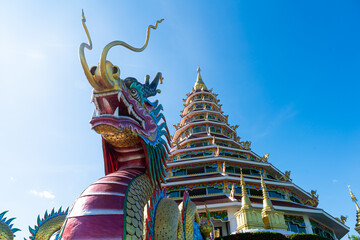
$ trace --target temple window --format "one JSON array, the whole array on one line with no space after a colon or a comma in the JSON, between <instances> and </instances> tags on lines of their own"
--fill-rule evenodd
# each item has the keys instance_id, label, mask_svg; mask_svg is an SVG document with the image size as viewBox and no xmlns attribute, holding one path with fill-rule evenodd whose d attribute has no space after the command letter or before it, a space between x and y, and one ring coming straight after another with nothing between
<instances>
[{"instance_id":1,"label":"temple window","mask_svg":"<svg viewBox=\"0 0 360 240\"><path fill-rule=\"evenodd\" d=\"M180 192L178 191L171 191L173 192L169 192L168 195L170 198L175 198L180 197Z\"/></svg>"},{"instance_id":2,"label":"temple window","mask_svg":"<svg viewBox=\"0 0 360 240\"><path fill-rule=\"evenodd\" d=\"M195 104L195 108L196 110L201 109L203 109L203 104Z\"/></svg>"},{"instance_id":3,"label":"temple window","mask_svg":"<svg viewBox=\"0 0 360 240\"><path fill-rule=\"evenodd\" d=\"M274 179L275 181L275 179L272 175L268 174L267 173L267 178L272 179Z\"/></svg>"},{"instance_id":4,"label":"temple window","mask_svg":"<svg viewBox=\"0 0 360 240\"><path fill-rule=\"evenodd\" d=\"M261 189L247 188L248 195L255 196L262 196L262 191Z\"/></svg>"},{"instance_id":5,"label":"temple window","mask_svg":"<svg viewBox=\"0 0 360 240\"><path fill-rule=\"evenodd\" d=\"M235 193L241 195L242 195L242 188L240 187L235 187Z\"/></svg>"},{"instance_id":6,"label":"temple window","mask_svg":"<svg viewBox=\"0 0 360 240\"><path fill-rule=\"evenodd\" d=\"M239 154L239 158L247 159L249 157L245 154L241 153Z\"/></svg>"},{"instance_id":7,"label":"temple window","mask_svg":"<svg viewBox=\"0 0 360 240\"><path fill-rule=\"evenodd\" d=\"M282 194L276 191L268 191L269 197L276 198L286 199L284 198L286 197Z\"/></svg>"},{"instance_id":8,"label":"temple window","mask_svg":"<svg viewBox=\"0 0 360 240\"><path fill-rule=\"evenodd\" d=\"M212 194L223 193L223 189L216 188L212 187L208 187L207 190L207 194Z\"/></svg>"},{"instance_id":9,"label":"temple window","mask_svg":"<svg viewBox=\"0 0 360 240\"><path fill-rule=\"evenodd\" d=\"M202 94L198 94L200 95L196 95L195 98L197 100L202 99Z\"/></svg>"},{"instance_id":10,"label":"temple window","mask_svg":"<svg viewBox=\"0 0 360 240\"><path fill-rule=\"evenodd\" d=\"M310 219L310 221L312 228L313 232L318 235L329 239L335 239L333 231L332 231L326 227L321 224L314 221Z\"/></svg>"},{"instance_id":11,"label":"temple window","mask_svg":"<svg viewBox=\"0 0 360 240\"><path fill-rule=\"evenodd\" d=\"M196 126L192 128L192 132L195 133L206 132L206 126L204 125L199 125L201 126Z\"/></svg>"},{"instance_id":12,"label":"temple window","mask_svg":"<svg viewBox=\"0 0 360 240\"><path fill-rule=\"evenodd\" d=\"M219 169L215 166L206 166L205 168L205 172L209 173L212 172L217 172L218 170Z\"/></svg>"},{"instance_id":13,"label":"temple window","mask_svg":"<svg viewBox=\"0 0 360 240\"><path fill-rule=\"evenodd\" d=\"M297 233L306 233L306 226L304 220L305 219L301 216L298 216L284 215L285 221L288 227L288 231L291 231Z\"/></svg>"},{"instance_id":14,"label":"temple window","mask_svg":"<svg viewBox=\"0 0 360 240\"><path fill-rule=\"evenodd\" d=\"M226 166L226 170L225 168L226 172L232 173L236 172L235 171L234 167L230 166Z\"/></svg>"},{"instance_id":15,"label":"temple window","mask_svg":"<svg viewBox=\"0 0 360 240\"><path fill-rule=\"evenodd\" d=\"M203 173L205 172L204 167L194 167L196 168L191 168L187 169L187 173L188 175L193 174L198 174Z\"/></svg>"},{"instance_id":16,"label":"temple window","mask_svg":"<svg viewBox=\"0 0 360 240\"><path fill-rule=\"evenodd\" d=\"M194 120L201 120L205 118L204 114L200 114L202 115L198 115L194 116Z\"/></svg>"},{"instance_id":17,"label":"temple window","mask_svg":"<svg viewBox=\"0 0 360 240\"><path fill-rule=\"evenodd\" d=\"M217 145L222 146L228 147L230 145L226 142L216 142Z\"/></svg>"},{"instance_id":18,"label":"temple window","mask_svg":"<svg viewBox=\"0 0 360 240\"><path fill-rule=\"evenodd\" d=\"M190 148L199 147L204 146L208 146L209 144L210 143L206 140L201 142L196 142L190 143Z\"/></svg>"},{"instance_id":19,"label":"temple window","mask_svg":"<svg viewBox=\"0 0 360 240\"><path fill-rule=\"evenodd\" d=\"M234 172L240 174L240 167L234 167Z\"/></svg>"},{"instance_id":20,"label":"temple window","mask_svg":"<svg viewBox=\"0 0 360 240\"><path fill-rule=\"evenodd\" d=\"M181 169L177 171L175 171L173 172L173 176L176 176L187 175L187 173L186 169Z\"/></svg>"},{"instance_id":21,"label":"temple window","mask_svg":"<svg viewBox=\"0 0 360 240\"><path fill-rule=\"evenodd\" d=\"M200 188L196 189L193 189L189 191L189 196L195 196L202 195L206 195L206 188Z\"/></svg>"},{"instance_id":22,"label":"temple window","mask_svg":"<svg viewBox=\"0 0 360 240\"><path fill-rule=\"evenodd\" d=\"M212 99L209 95L205 94L204 97L205 100L211 100Z\"/></svg>"},{"instance_id":23,"label":"temple window","mask_svg":"<svg viewBox=\"0 0 360 240\"><path fill-rule=\"evenodd\" d=\"M216 116L214 115L210 115L212 114L208 115L208 119L211 120L215 120L216 118Z\"/></svg>"},{"instance_id":24,"label":"temple window","mask_svg":"<svg viewBox=\"0 0 360 240\"><path fill-rule=\"evenodd\" d=\"M250 175L260 176L260 172L258 170L252 169L250 171Z\"/></svg>"},{"instance_id":25,"label":"temple window","mask_svg":"<svg viewBox=\"0 0 360 240\"><path fill-rule=\"evenodd\" d=\"M207 110L209 110L213 109L212 105L211 104L207 104L205 105Z\"/></svg>"},{"instance_id":26,"label":"temple window","mask_svg":"<svg viewBox=\"0 0 360 240\"><path fill-rule=\"evenodd\" d=\"M298 198L294 196L290 196L290 200L297 203L301 203L299 199Z\"/></svg>"}]
</instances>

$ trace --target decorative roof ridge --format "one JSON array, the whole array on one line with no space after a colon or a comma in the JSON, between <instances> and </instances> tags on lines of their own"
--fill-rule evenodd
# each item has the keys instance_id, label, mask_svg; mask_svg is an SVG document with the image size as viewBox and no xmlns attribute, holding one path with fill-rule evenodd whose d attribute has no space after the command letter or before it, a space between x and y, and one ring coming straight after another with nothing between
<instances>
[{"instance_id":1,"label":"decorative roof ridge","mask_svg":"<svg viewBox=\"0 0 360 240\"><path fill-rule=\"evenodd\" d=\"M208 136L201 137L194 139L186 139L178 143L180 145L182 145L189 142L200 141L198 140L213 139L211 138L215 137L220 140L226 140L234 143L238 145L239 145L241 144L233 139L225 138L220 137L222 136L206 135ZM173 147L170 149L174 148L176 147ZM249 150L243 149L247 151ZM257 153L256 155L258 156Z\"/></svg>"},{"instance_id":2,"label":"decorative roof ridge","mask_svg":"<svg viewBox=\"0 0 360 240\"><path fill-rule=\"evenodd\" d=\"M221 112L221 108L222 104L219 104L215 102L205 101L206 100L202 100L200 101L194 101L184 107L183 111L182 109L183 112L192 106L198 103L210 103L215 105L220 108L220 110L216 110L216 111ZM208 109L204 109L202 110L206 110Z\"/></svg>"},{"instance_id":3,"label":"decorative roof ridge","mask_svg":"<svg viewBox=\"0 0 360 240\"><path fill-rule=\"evenodd\" d=\"M192 180L191 177L195 176L193 175L189 175L189 179L185 179L181 181L168 182L163 184L164 187L177 186L175 185L191 183L192 184L196 184L204 182L215 181L222 181L227 180L238 181L239 177L232 177L227 175L223 175L219 172L220 173L216 176L211 177L213 178L204 178ZM311 198L306 191L301 188L295 184L291 182L285 182L283 181L275 183L271 182L268 182L268 180L264 180L268 184L272 186L285 187L293 188L293 189L298 191L299 192L295 194L298 194L300 193L302 198L306 197ZM247 175L244 179L249 183L247 184L257 184L261 186L261 181L260 179L248 178ZM289 202L295 203L288 199L276 199L276 201ZM301 203L297 203L297 204L313 208L317 208L312 206ZM259 198L265 198L262 196L252 196L250 197Z\"/></svg>"},{"instance_id":4,"label":"decorative roof ridge","mask_svg":"<svg viewBox=\"0 0 360 240\"><path fill-rule=\"evenodd\" d=\"M206 120L205 121L193 122L186 124L182 126L176 130L173 136L173 139L175 139L179 137L179 133L177 132L184 131L185 127L187 127L200 124L200 125L206 123L214 123L215 126L216 124L228 127L232 132L236 133L236 130L232 129L234 128L231 128L230 124L221 122L217 122ZM199 132L202 133L208 133L206 132ZM197 134L196 132L195 134Z\"/></svg>"},{"instance_id":5,"label":"decorative roof ridge","mask_svg":"<svg viewBox=\"0 0 360 240\"><path fill-rule=\"evenodd\" d=\"M189 112L181 118L184 118L190 115L191 114L201 113L203 112L208 113L219 114L225 118L227 117L224 117L229 115L225 115L219 111L216 111L205 109L202 110L194 111Z\"/></svg>"},{"instance_id":6,"label":"decorative roof ridge","mask_svg":"<svg viewBox=\"0 0 360 240\"><path fill-rule=\"evenodd\" d=\"M216 97L220 94L214 93L213 94L213 90L212 88L208 90L206 89L195 91L193 88L191 92L185 94L187 98L188 97L189 97L193 95L193 94L202 93L211 93Z\"/></svg>"},{"instance_id":7,"label":"decorative roof ridge","mask_svg":"<svg viewBox=\"0 0 360 240\"><path fill-rule=\"evenodd\" d=\"M189 152L194 151L206 149L211 148L219 148L227 150L242 151L242 152L245 151L245 152L249 150L247 150L239 148L235 148L223 146L215 144L211 144L211 145L204 146L200 146L191 148L187 148L177 149L173 152L172 151L170 155L174 155L172 154L176 152L175 151L177 151L176 153L186 152L189 151Z\"/></svg>"},{"instance_id":8,"label":"decorative roof ridge","mask_svg":"<svg viewBox=\"0 0 360 240\"><path fill-rule=\"evenodd\" d=\"M220 102L220 99L216 98L218 97L218 94L212 92L206 91L196 91L192 92L188 95L187 95L185 99L182 99L183 102L185 102L185 105L189 103L186 103L193 97L197 95L204 94L208 94L212 96L217 102Z\"/></svg>"},{"instance_id":9,"label":"decorative roof ridge","mask_svg":"<svg viewBox=\"0 0 360 240\"><path fill-rule=\"evenodd\" d=\"M177 129L175 133L174 134L174 138L176 134L176 132L177 132L181 130L183 130L184 127L202 124L207 123L214 123L214 125L218 124L221 125L226 126L234 132L236 133L236 130L232 129L229 123L225 122L210 121L210 120L205 119L200 121L195 122L191 122L184 125ZM206 132L199 132L202 133L208 133Z\"/></svg>"}]
</instances>

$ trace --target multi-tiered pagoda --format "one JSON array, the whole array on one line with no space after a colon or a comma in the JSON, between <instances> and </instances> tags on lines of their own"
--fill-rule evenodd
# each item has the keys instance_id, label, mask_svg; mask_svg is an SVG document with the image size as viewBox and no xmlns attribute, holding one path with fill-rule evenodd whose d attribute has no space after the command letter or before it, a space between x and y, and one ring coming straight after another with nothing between
<instances>
[{"instance_id":1,"label":"multi-tiered pagoda","mask_svg":"<svg viewBox=\"0 0 360 240\"><path fill-rule=\"evenodd\" d=\"M303 233L313 233L333 239L340 239L349 231L348 227L323 210L317 207L318 203L318 196L315 191L307 192L292 182L289 172L283 173L268 161L268 153L262 157L251 151L251 141L241 141L236 131L239 125L231 126L228 122L228 117L221 109L222 105L213 90L207 88L198 69L196 82L191 92L186 95L180 122L176 125L168 168L169 176L165 185L168 195L172 198L180 202L185 191L189 192L192 200L197 206L199 213L205 213L205 204L210 212L217 235L225 236L236 231L245 231L249 229L275 229ZM241 171L243 176L240 182Z\"/></svg>"}]
</instances>

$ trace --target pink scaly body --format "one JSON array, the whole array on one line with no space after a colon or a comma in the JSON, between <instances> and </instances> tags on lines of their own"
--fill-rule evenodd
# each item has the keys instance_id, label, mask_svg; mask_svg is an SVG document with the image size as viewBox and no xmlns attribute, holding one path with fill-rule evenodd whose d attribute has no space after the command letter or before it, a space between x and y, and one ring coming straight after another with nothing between
<instances>
[{"instance_id":1,"label":"pink scaly body","mask_svg":"<svg viewBox=\"0 0 360 240\"><path fill-rule=\"evenodd\" d=\"M146 171L144 165L138 164L144 161L144 155L142 149L135 147L124 150L118 150L119 154L117 160L127 167L118 170L101 178L86 189L75 202L66 220L64 228L61 235L61 240L76 239L103 239L123 239L124 210L126 207L126 192L132 180Z\"/></svg>"}]
</instances>

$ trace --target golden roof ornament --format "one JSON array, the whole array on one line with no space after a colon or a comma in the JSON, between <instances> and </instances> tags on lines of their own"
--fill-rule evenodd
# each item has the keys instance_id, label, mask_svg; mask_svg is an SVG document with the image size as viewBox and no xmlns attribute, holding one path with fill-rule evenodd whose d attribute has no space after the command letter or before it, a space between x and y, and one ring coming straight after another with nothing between
<instances>
[{"instance_id":1,"label":"golden roof ornament","mask_svg":"<svg viewBox=\"0 0 360 240\"><path fill-rule=\"evenodd\" d=\"M350 185L346 185L348 186L351 198L354 202L356 206L357 210L357 212L356 217L357 217L355 226L355 230L360 234L360 210L359 206L357 202L357 199L353 193L350 188Z\"/></svg>"},{"instance_id":2,"label":"golden roof ornament","mask_svg":"<svg viewBox=\"0 0 360 240\"><path fill-rule=\"evenodd\" d=\"M346 185L348 186L351 198L354 202L356 206L357 210L357 212L360 212L360 210L359 206L357 202L358 201L354 194L353 193L350 188L350 185Z\"/></svg>"},{"instance_id":3,"label":"golden roof ornament","mask_svg":"<svg viewBox=\"0 0 360 240\"><path fill-rule=\"evenodd\" d=\"M242 196L241 205L242 203L241 209L248 209L252 208L251 202L248 195L247 196L246 186L243 176L242 169L240 169L240 173L241 173L240 177L240 181L242 190Z\"/></svg>"},{"instance_id":4,"label":"golden roof ornament","mask_svg":"<svg viewBox=\"0 0 360 240\"><path fill-rule=\"evenodd\" d=\"M235 199L235 184L232 184L232 187L230 193L230 197L231 199Z\"/></svg>"},{"instance_id":5,"label":"golden roof ornament","mask_svg":"<svg viewBox=\"0 0 360 240\"><path fill-rule=\"evenodd\" d=\"M205 84L202 79L200 72L201 71L199 66L197 69L198 74L197 75L197 80L194 86L194 90L207 90L207 88Z\"/></svg>"},{"instance_id":6,"label":"golden roof ornament","mask_svg":"<svg viewBox=\"0 0 360 240\"><path fill-rule=\"evenodd\" d=\"M265 154L261 160L264 162L268 162L268 160L270 153L266 154Z\"/></svg>"},{"instance_id":7,"label":"golden roof ornament","mask_svg":"<svg viewBox=\"0 0 360 240\"><path fill-rule=\"evenodd\" d=\"M263 196L263 211L273 210L274 208L272 204L270 199L269 199L265 183L263 178L263 174L262 173L260 174L261 178L261 185Z\"/></svg>"}]
</instances>

